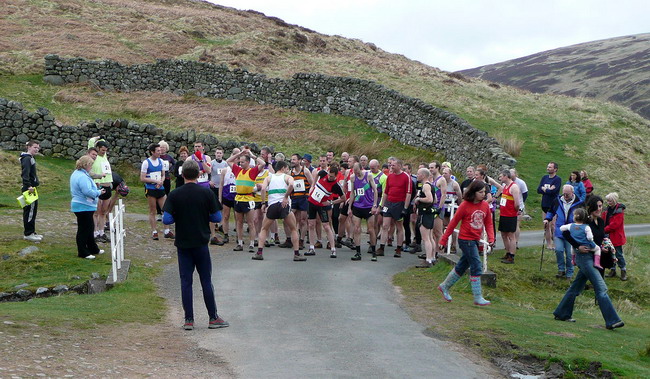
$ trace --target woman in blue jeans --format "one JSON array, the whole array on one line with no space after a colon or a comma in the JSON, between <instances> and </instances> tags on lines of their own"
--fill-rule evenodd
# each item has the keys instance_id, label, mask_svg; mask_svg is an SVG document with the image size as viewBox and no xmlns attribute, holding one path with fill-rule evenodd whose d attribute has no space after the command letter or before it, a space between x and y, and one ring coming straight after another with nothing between
<instances>
[{"instance_id":1,"label":"woman in blue jeans","mask_svg":"<svg viewBox=\"0 0 650 379\"><path fill-rule=\"evenodd\" d=\"M576 297L584 290L587 279L591 282L594 288L595 296L605 322L607 329L613 329L623 327L624 323L618 315L607 293L607 287L603 278L598 270L593 266L594 262L594 253L588 251L585 246L578 247L576 243L574 247L579 249L576 257L576 261L579 271L574 280L561 301L553 313L556 320L572 322L576 322L572 317ZM576 241L569 241L573 243Z\"/></svg>"}]
</instances>

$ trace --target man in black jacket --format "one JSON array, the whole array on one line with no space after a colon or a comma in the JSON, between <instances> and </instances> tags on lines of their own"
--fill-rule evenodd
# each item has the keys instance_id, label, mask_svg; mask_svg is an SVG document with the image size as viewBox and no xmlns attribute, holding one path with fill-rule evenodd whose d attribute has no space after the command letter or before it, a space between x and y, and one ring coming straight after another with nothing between
<instances>
[{"instance_id":1,"label":"man in black jacket","mask_svg":"<svg viewBox=\"0 0 650 379\"><path fill-rule=\"evenodd\" d=\"M31 140L26 143L27 151L21 154L20 158L21 168L22 187L21 192L28 191L33 194L36 190L39 184L36 168L36 162L34 156L40 151L40 145L37 141ZM35 221L37 213L38 203L38 199L23 208L24 239L34 242L40 242L44 236L35 234Z\"/></svg>"}]
</instances>

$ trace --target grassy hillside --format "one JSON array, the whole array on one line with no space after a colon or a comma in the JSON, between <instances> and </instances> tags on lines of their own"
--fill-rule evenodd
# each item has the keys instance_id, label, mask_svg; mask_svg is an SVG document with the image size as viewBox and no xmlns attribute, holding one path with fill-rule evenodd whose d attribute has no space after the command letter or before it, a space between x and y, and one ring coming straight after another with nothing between
<instances>
[{"instance_id":1,"label":"grassy hillside","mask_svg":"<svg viewBox=\"0 0 650 379\"><path fill-rule=\"evenodd\" d=\"M562 96L536 94L442 71L382 50L371 43L320 34L255 12L245 12L197 1L171 0L97 0L92 2L77 0L6 0L0 12L0 62L5 74L1 79L0 95L36 106L52 107L56 118L71 122L110 115L142 120L173 128L189 126L210 129L210 120L217 120L220 134L255 139L262 143L271 141L287 150L309 148L324 144L350 151L377 140L367 148L380 156L391 155L396 145L383 145L387 139L369 131L359 144L347 135L364 127L356 120L328 117L262 107L247 103L234 103L157 94L105 94L97 96L87 87L50 88L40 83L38 76L24 75L41 73L44 54L55 53L64 56L81 56L92 59L111 58L126 64L150 62L157 58L180 58L227 64L231 67L242 67L274 77L288 77L297 72L313 72L369 79L458 114L479 128L520 149L517 167L533 191L549 160L560 163L560 176L566 178L570 170L587 169L598 192L618 191L630 214L641 214L647 207L648 188L644 184L650 173L650 123L625 108L608 103ZM318 140L323 133L313 132L316 127L331 133L327 141ZM531 196L531 210L537 211L538 196ZM181 116L183 107L191 109L191 117ZM277 125L282 125L284 133L277 134ZM416 161L429 158L415 154ZM336 125L349 125L341 130Z\"/></svg>"}]
</instances>

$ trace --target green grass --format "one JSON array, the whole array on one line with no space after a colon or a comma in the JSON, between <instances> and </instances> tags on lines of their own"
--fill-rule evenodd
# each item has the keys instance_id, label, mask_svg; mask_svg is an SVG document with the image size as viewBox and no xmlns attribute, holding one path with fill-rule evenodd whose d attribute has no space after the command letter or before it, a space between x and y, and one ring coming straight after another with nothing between
<instances>
[{"instance_id":1,"label":"green grass","mask_svg":"<svg viewBox=\"0 0 650 379\"><path fill-rule=\"evenodd\" d=\"M613 331L606 330L599 309L594 303L593 288L577 298L574 316L576 323L555 322L552 313L570 284L566 280L555 279L556 268L554 254L546 252L543 270L539 271L539 248L522 248L517 255L517 263L511 266L498 263L497 253L490 258L489 268L497 274L498 280L497 288L484 288L484 296L493 302L492 306L483 308L473 306L470 287L465 275L452 289L453 303L444 303L435 289L449 271L450 265L440 264L428 270L410 270L394 276L395 285L400 286L410 305L433 317L429 327L435 332L463 342L478 349L486 356L510 355L519 356L531 355L544 359L562 361L569 370L579 370L586 362L601 361L604 368L622 376L645 377L650 376L650 358L648 354L650 335L650 284L645 277L650 270L650 259L645 252L650 248L650 237L629 238L625 251L630 280L626 282L615 279L607 279L609 294L619 314L626 324L624 328Z\"/></svg>"}]
</instances>

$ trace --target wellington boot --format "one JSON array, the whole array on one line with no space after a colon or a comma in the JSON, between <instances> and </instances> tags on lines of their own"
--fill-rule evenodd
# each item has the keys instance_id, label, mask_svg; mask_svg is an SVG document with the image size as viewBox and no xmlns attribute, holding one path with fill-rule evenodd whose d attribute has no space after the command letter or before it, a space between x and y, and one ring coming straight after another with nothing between
<instances>
[{"instance_id":1,"label":"wellington boot","mask_svg":"<svg viewBox=\"0 0 650 379\"><path fill-rule=\"evenodd\" d=\"M438 286L438 290L442 293L442 295L445 301L450 302L452 301L452 297L450 295L448 291L460 278L453 268L449 273L445 280Z\"/></svg>"},{"instance_id":2,"label":"wellington boot","mask_svg":"<svg viewBox=\"0 0 650 379\"><path fill-rule=\"evenodd\" d=\"M594 267L599 269L603 269L603 267L601 265L601 256L599 255L595 255L594 258Z\"/></svg>"},{"instance_id":3,"label":"wellington boot","mask_svg":"<svg viewBox=\"0 0 650 379\"><path fill-rule=\"evenodd\" d=\"M486 306L491 304L489 300L484 299L482 295L481 278L480 276L470 276L470 280L472 291L474 298L474 304L480 306Z\"/></svg>"}]
</instances>

